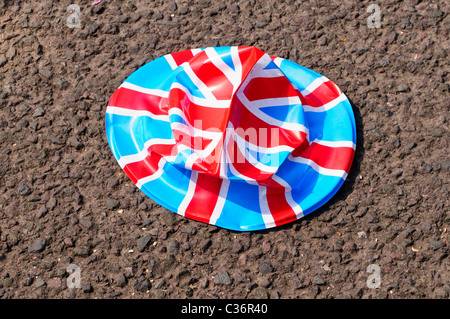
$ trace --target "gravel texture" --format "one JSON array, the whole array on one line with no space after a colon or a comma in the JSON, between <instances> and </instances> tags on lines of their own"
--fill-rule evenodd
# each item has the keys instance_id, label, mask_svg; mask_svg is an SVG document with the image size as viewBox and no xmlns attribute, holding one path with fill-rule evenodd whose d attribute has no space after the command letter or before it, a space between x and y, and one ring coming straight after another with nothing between
<instances>
[{"instance_id":1,"label":"gravel texture","mask_svg":"<svg viewBox=\"0 0 450 319\"><path fill-rule=\"evenodd\" d=\"M176 1L129 1L105 0L99 5L91 7L91 1L0 1L0 298L445 298L450 298L449 257L449 134L449 47L450 21L448 1L388 0L381 2L381 28L369 28L367 24L369 1L182 0ZM358 131L358 141L355 161L347 180L336 196L318 211L296 222L272 230L247 233L233 232L183 218L160 207L136 188L114 160L106 139L104 121L106 104L114 90L137 68L164 54L190 48L229 45L253 45L269 53L297 62L326 76L337 84L353 102ZM73 3L80 5L80 28L69 28L67 7ZM66 269L71 264L77 264L82 278L79 288L67 288L72 273ZM366 271L372 263L380 268L380 287L371 289L366 283L373 274Z\"/></svg>"}]
</instances>

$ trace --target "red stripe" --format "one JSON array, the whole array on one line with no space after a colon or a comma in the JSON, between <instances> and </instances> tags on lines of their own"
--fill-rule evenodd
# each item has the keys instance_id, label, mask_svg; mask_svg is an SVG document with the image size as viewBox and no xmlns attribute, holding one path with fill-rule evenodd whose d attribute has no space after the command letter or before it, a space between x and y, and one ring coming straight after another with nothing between
<instances>
[{"instance_id":1,"label":"red stripe","mask_svg":"<svg viewBox=\"0 0 450 319\"><path fill-rule=\"evenodd\" d=\"M158 163L162 156L155 154L151 155L153 156L148 155L144 160L132 163L127 164L123 169L125 173L129 176L132 181L136 184L139 179L149 176L155 173L158 169Z\"/></svg>"},{"instance_id":2,"label":"red stripe","mask_svg":"<svg viewBox=\"0 0 450 319\"><path fill-rule=\"evenodd\" d=\"M220 165L216 158L211 157L209 158L213 158L210 163L207 159L197 159L192 166L192 170L203 172L206 174L215 178L220 178Z\"/></svg>"},{"instance_id":3,"label":"red stripe","mask_svg":"<svg viewBox=\"0 0 450 319\"><path fill-rule=\"evenodd\" d=\"M343 170L349 172L354 154L354 149L350 147L331 147L315 143L311 143L311 145L305 150L303 152L295 150L292 154L292 156L297 157L301 157L306 159L310 159L323 168L339 170Z\"/></svg>"},{"instance_id":4,"label":"red stripe","mask_svg":"<svg viewBox=\"0 0 450 319\"><path fill-rule=\"evenodd\" d=\"M168 107L168 99L159 96L143 93L122 87L116 90L109 101L108 106L112 106L134 110L143 110L148 111L156 115L167 115Z\"/></svg>"},{"instance_id":5,"label":"red stripe","mask_svg":"<svg viewBox=\"0 0 450 319\"><path fill-rule=\"evenodd\" d=\"M185 51L176 52L171 54L172 57L178 66L185 62L187 62L192 59L194 55L193 54L191 50L183 50Z\"/></svg>"},{"instance_id":6,"label":"red stripe","mask_svg":"<svg viewBox=\"0 0 450 319\"><path fill-rule=\"evenodd\" d=\"M209 58L204 50L195 56L189 63L192 69L200 80L210 89L212 93L216 98L220 100L224 100L231 99L233 90L233 86L232 84L220 69L217 68L209 59Z\"/></svg>"},{"instance_id":7,"label":"red stripe","mask_svg":"<svg viewBox=\"0 0 450 319\"><path fill-rule=\"evenodd\" d=\"M186 217L190 218L207 223L209 222L211 216L217 201L220 190L222 184L222 180L209 176L205 174L199 173L198 176L193 198L192 199L186 209L185 216Z\"/></svg>"},{"instance_id":8,"label":"red stripe","mask_svg":"<svg viewBox=\"0 0 450 319\"><path fill-rule=\"evenodd\" d=\"M155 145L151 145L148 149L148 152L152 152L158 154L162 156L175 156L177 155L177 151L176 144L169 145L163 144L153 144Z\"/></svg>"},{"instance_id":9,"label":"red stripe","mask_svg":"<svg viewBox=\"0 0 450 319\"><path fill-rule=\"evenodd\" d=\"M285 196L286 190L283 186L276 182L272 181L275 187L266 187L267 201L268 205L276 225L277 226L297 220L295 213L292 208L287 201Z\"/></svg>"},{"instance_id":10,"label":"red stripe","mask_svg":"<svg viewBox=\"0 0 450 319\"><path fill-rule=\"evenodd\" d=\"M266 53L262 51L253 47L245 46L241 46L239 47L238 48L238 52L240 60L242 64L242 80L246 78L248 74L251 70L256 62Z\"/></svg>"},{"instance_id":11,"label":"red stripe","mask_svg":"<svg viewBox=\"0 0 450 319\"><path fill-rule=\"evenodd\" d=\"M210 129L216 131L222 131L226 128L228 121L228 114L231 110L228 108L212 108L201 106L190 101L187 94L182 89L174 88L170 91L169 98L169 105L172 105L182 109L190 124L199 129L204 130Z\"/></svg>"},{"instance_id":12,"label":"red stripe","mask_svg":"<svg viewBox=\"0 0 450 319\"><path fill-rule=\"evenodd\" d=\"M303 105L309 105L313 107L319 107L324 105L339 97L342 92L332 81L326 81L309 94L305 96L299 94L301 100Z\"/></svg>"},{"instance_id":13,"label":"red stripe","mask_svg":"<svg viewBox=\"0 0 450 319\"><path fill-rule=\"evenodd\" d=\"M289 80L284 76L274 78L255 78L251 80L247 86L243 91L247 98L251 101L262 99L299 96L291 84Z\"/></svg>"}]
</instances>

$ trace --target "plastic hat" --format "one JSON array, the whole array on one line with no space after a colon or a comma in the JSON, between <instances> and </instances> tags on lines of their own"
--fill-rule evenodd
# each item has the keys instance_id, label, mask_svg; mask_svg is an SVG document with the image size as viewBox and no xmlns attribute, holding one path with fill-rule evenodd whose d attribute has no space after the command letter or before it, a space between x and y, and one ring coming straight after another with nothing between
<instances>
[{"instance_id":1,"label":"plastic hat","mask_svg":"<svg viewBox=\"0 0 450 319\"><path fill-rule=\"evenodd\" d=\"M348 99L336 85L325 77L291 61L271 56L253 47L210 47L172 53L154 60L135 71L112 95L106 111L106 129L108 141L118 163L129 177L145 194L164 207L186 217L228 229L244 231L266 229L294 221L314 211L328 201L338 190L347 176L355 153L356 135L354 115Z\"/></svg>"}]
</instances>

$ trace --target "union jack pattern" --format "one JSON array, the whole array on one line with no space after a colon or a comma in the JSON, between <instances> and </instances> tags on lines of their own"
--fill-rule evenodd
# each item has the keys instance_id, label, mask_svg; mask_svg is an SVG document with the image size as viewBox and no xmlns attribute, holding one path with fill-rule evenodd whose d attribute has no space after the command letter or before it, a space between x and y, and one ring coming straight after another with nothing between
<instances>
[{"instance_id":1,"label":"union jack pattern","mask_svg":"<svg viewBox=\"0 0 450 319\"><path fill-rule=\"evenodd\" d=\"M273 227L294 221L315 210L331 198L347 177L355 153L356 133L352 109L344 93L330 80L289 60L273 57L254 47L211 47L177 52L161 57L145 65L132 74L112 95L106 111L106 127L108 140L114 155L122 169L141 190L161 205L183 216L233 230L255 230Z\"/></svg>"}]
</instances>

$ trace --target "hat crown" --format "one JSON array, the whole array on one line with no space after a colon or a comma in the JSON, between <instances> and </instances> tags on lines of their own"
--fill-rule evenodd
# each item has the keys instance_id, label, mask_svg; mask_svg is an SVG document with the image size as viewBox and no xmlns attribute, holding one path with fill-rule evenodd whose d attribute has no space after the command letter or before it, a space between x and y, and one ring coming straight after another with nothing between
<instances>
[{"instance_id":1,"label":"hat crown","mask_svg":"<svg viewBox=\"0 0 450 319\"><path fill-rule=\"evenodd\" d=\"M200 51L187 61L178 66L174 72L174 81L169 92L168 103L168 111L173 135L176 142L176 156L172 162L173 164L223 179L231 179L253 181L263 185L275 173L292 151L309 146L307 125L298 91L269 55L254 47L229 47L227 48L207 48Z\"/></svg>"}]
</instances>

